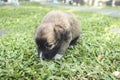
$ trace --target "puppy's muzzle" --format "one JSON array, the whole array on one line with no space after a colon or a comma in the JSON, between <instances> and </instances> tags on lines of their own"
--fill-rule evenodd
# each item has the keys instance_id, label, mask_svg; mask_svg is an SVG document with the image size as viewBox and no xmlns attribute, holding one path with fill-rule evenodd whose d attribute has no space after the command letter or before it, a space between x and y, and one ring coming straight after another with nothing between
<instances>
[{"instance_id":1,"label":"puppy's muzzle","mask_svg":"<svg viewBox=\"0 0 120 80\"><path fill-rule=\"evenodd\" d=\"M39 54L38 52L38 57L42 58L44 60L49 60L53 59L56 54L50 53L43 53L42 50Z\"/></svg>"},{"instance_id":2,"label":"puppy's muzzle","mask_svg":"<svg viewBox=\"0 0 120 80\"><path fill-rule=\"evenodd\" d=\"M43 59L44 60L48 60L55 59L59 59L64 55L59 54L55 54L55 55L51 57L52 56L45 54L45 56L42 52L42 50L39 54L38 52L38 57Z\"/></svg>"}]
</instances>

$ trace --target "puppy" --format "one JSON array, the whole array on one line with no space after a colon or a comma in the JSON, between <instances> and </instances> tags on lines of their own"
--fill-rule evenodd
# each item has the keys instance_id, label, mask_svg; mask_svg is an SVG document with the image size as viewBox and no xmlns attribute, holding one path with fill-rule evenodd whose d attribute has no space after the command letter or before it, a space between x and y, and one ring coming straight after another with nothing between
<instances>
[{"instance_id":1,"label":"puppy","mask_svg":"<svg viewBox=\"0 0 120 80\"><path fill-rule=\"evenodd\" d=\"M74 45L79 37L80 35L81 37L81 30L78 22L76 18L73 14L67 12L57 11L52 11L48 13L47 13L45 17L43 19L43 21L42 21L40 26L36 29L35 36L35 41L37 45L38 49L38 56L43 58L44 59L50 60L51 59L60 59L64 54L66 50L69 46L70 45Z\"/></svg>"}]
</instances>

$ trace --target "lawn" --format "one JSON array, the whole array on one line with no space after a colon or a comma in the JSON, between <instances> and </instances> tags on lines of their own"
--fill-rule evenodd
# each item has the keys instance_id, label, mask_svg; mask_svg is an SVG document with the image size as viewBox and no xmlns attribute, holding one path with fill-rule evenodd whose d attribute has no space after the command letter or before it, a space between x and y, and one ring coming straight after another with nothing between
<instances>
[{"instance_id":1,"label":"lawn","mask_svg":"<svg viewBox=\"0 0 120 80\"><path fill-rule=\"evenodd\" d=\"M108 16L103 15L94 13L90 13L82 12L76 10L70 9L66 9L53 7L49 7L41 5L35 4L29 4L25 5L20 4L22 5L16 7L14 6L0 6L0 30L5 30L8 32L1 37L0 38L0 80L79 80L119 80L119 78L115 77L113 74L114 71L120 71L120 34L110 32L110 29L115 28L120 28L120 20L119 18L115 18ZM36 28L40 23L44 15L51 10L61 10L71 12L77 16L83 32L82 35L82 39L79 39L77 45L72 48L67 49L66 53L63 58L59 60L55 60L47 61L40 59L37 57L37 53L36 46L34 40L34 33Z\"/></svg>"}]
</instances>

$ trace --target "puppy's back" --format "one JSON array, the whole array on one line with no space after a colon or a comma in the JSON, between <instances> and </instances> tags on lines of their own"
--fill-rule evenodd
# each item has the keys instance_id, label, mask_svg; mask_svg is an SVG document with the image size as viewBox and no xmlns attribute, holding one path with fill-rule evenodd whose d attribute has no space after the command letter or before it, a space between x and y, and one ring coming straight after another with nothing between
<instances>
[{"instance_id":1,"label":"puppy's back","mask_svg":"<svg viewBox=\"0 0 120 80\"><path fill-rule=\"evenodd\" d=\"M42 22L45 23L57 23L55 24L59 23L57 22L66 23L67 19L67 14L65 12L59 11L52 11L48 13L47 13L45 17L44 17Z\"/></svg>"},{"instance_id":2,"label":"puppy's back","mask_svg":"<svg viewBox=\"0 0 120 80\"><path fill-rule=\"evenodd\" d=\"M79 24L76 17L71 13L67 12L59 11L52 11L48 13L47 14L43 19L42 23L54 23L56 25L60 25L66 29L66 30L70 30L71 33L72 31L72 37L73 39L78 36L79 36L81 31L80 28Z\"/></svg>"}]
</instances>

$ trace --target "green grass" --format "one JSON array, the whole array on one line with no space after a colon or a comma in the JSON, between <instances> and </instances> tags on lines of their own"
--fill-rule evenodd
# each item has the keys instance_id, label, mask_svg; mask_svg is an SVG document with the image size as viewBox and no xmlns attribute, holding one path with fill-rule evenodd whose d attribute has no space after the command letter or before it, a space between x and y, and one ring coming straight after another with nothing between
<instances>
[{"instance_id":1,"label":"green grass","mask_svg":"<svg viewBox=\"0 0 120 80\"><path fill-rule=\"evenodd\" d=\"M118 18L114 18L99 14L82 12L70 9L64 9L52 7L43 6L36 4L38 5L26 4L28 5L22 5L17 7L13 7L9 6L0 7L0 30L7 30L8 32L0 38L0 80L53 80L79 80L77 79L84 80L86 79L91 80L119 80L118 78L114 77L113 72L116 71L120 71L120 35L115 33L110 32L110 29L115 27L119 27L120 29L120 19ZM34 40L34 33L36 28L40 23L44 15L51 10L61 10L71 12L75 14L78 18L80 24L83 31L82 38L82 40L79 40L76 46L72 48L67 49L66 53L62 59L60 60L43 61L43 60L38 58L37 56L37 52L36 47ZM98 56L102 54L103 54L105 55L102 60L98 60Z\"/></svg>"}]
</instances>

